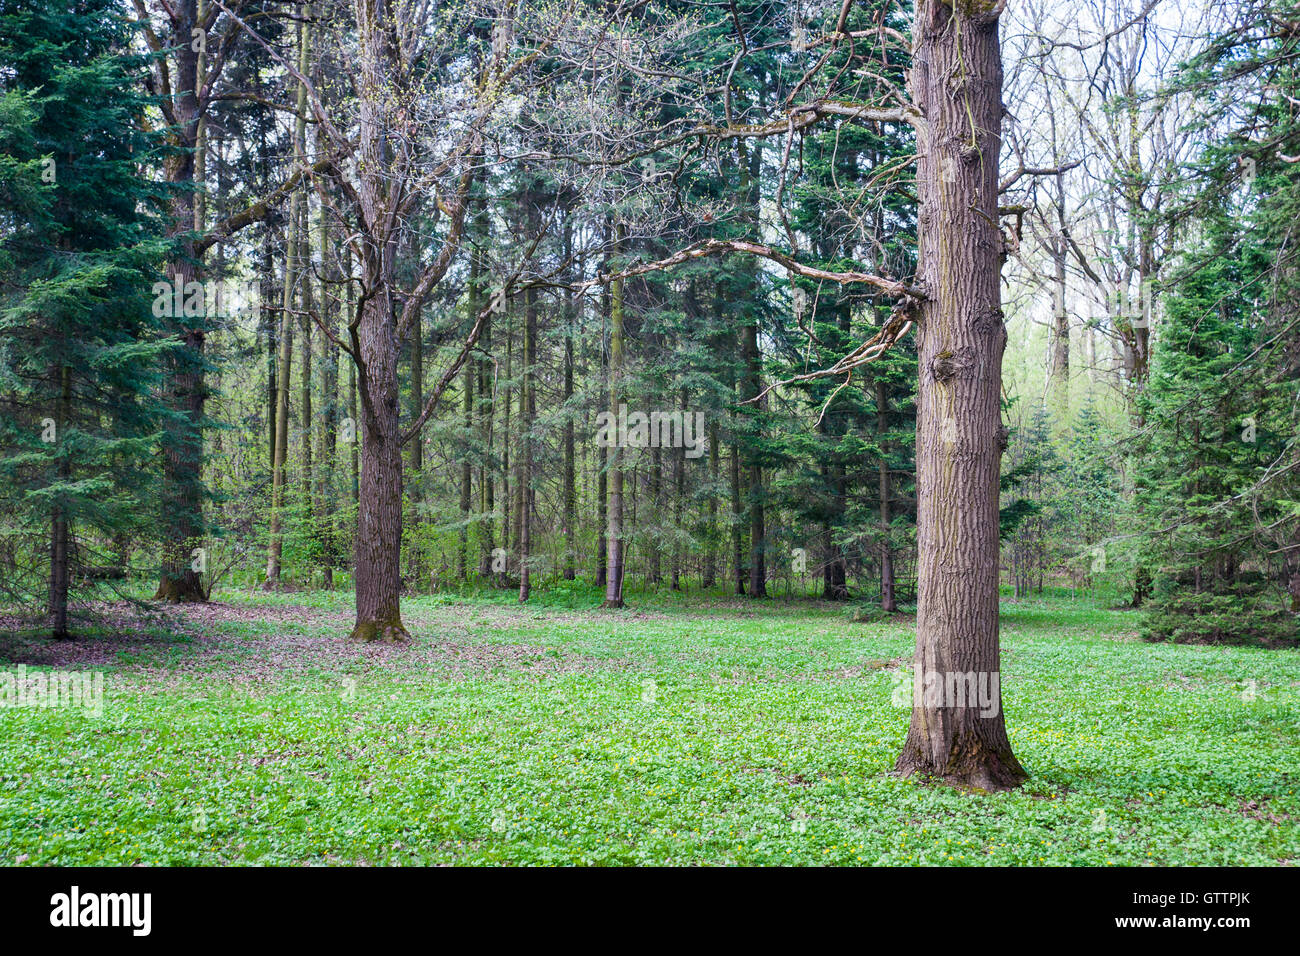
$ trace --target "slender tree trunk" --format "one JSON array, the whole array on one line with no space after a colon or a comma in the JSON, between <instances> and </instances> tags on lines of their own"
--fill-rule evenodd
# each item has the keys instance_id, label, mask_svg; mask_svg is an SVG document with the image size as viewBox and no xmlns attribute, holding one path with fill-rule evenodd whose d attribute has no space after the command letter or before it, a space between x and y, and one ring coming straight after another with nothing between
<instances>
[{"instance_id":1,"label":"slender tree trunk","mask_svg":"<svg viewBox=\"0 0 1300 956\"><path fill-rule=\"evenodd\" d=\"M471 519L473 467L472 460L472 449L474 437L474 389L478 370L475 362L467 361L462 375L464 448L461 465L460 498L461 525L458 536L457 576L463 583L469 579L469 523ZM471 315L476 315L478 310L473 296L471 296ZM471 279L471 290L477 282Z\"/></svg>"},{"instance_id":2,"label":"slender tree trunk","mask_svg":"<svg viewBox=\"0 0 1300 956\"><path fill-rule=\"evenodd\" d=\"M1050 387L1057 423L1063 426L1067 423L1069 414L1070 342L1069 318L1066 308L1066 265L1067 253L1064 173L1058 173L1055 178L1055 198L1058 234L1052 238L1053 280L1053 315ZM1062 160L1056 157L1058 165Z\"/></svg>"},{"instance_id":3,"label":"slender tree trunk","mask_svg":"<svg viewBox=\"0 0 1300 956\"><path fill-rule=\"evenodd\" d=\"M360 448L363 436L359 426L358 395L358 378L356 363L348 360L348 418L351 425L351 440L349 446L349 460L351 499L354 510L359 507L359 470ZM345 321L350 328L355 316L355 306L353 298L353 284L351 280L352 262L350 246L345 246L345 268L347 280L345 284Z\"/></svg>"},{"instance_id":4,"label":"slender tree trunk","mask_svg":"<svg viewBox=\"0 0 1300 956\"><path fill-rule=\"evenodd\" d=\"M609 465L608 450L601 446L598 450L598 467L597 490L598 510L595 583L597 587L606 588L608 580L607 562L608 558L608 471ZM605 345L602 330L601 341L601 378L602 392L607 394L609 381L609 352ZM609 317L611 312L611 301L608 285L602 287L601 300L601 317ZM606 237L609 229L607 222L606 229Z\"/></svg>"},{"instance_id":5,"label":"slender tree trunk","mask_svg":"<svg viewBox=\"0 0 1300 956\"><path fill-rule=\"evenodd\" d=\"M889 614L897 611L895 576L892 541L891 487L889 461L889 444L886 439L888 431L888 389L883 377L876 380L877 429L878 443L881 450L878 468L878 485L881 544L880 549L881 609Z\"/></svg>"},{"instance_id":6,"label":"slender tree trunk","mask_svg":"<svg viewBox=\"0 0 1300 956\"><path fill-rule=\"evenodd\" d=\"M749 492L748 511L750 528L749 595L754 598L767 597L766 582L765 490L762 483L762 473L758 458L758 446L762 440L761 410L756 402L752 409L748 441L748 476ZM761 352L759 342L759 317L752 301L746 305L746 315L742 328L745 369L745 399L752 402L762 390ZM761 170L761 143L756 143L752 153L747 153L745 140L741 137L738 142L741 191L748 197L747 219L757 229L759 206L759 174ZM750 263L753 275L750 283L757 295L757 264Z\"/></svg>"},{"instance_id":7,"label":"slender tree trunk","mask_svg":"<svg viewBox=\"0 0 1300 956\"><path fill-rule=\"evenodd\" d=\"M737 440L733 440L730 459L731 513L731 529L732 545L735 573L735 591L738 596L745 596L747 579L746 556L742 526L744 518L743 496L740 463L740 451Z\"/></svg>"},{"instance_id":8,"label":"slender tree trunk","mask_svg":"<svg viewBox=\"0 0 1300 956\"><path fill-rule=\"evenodd\" d=\"M337 518L335 475L337 463L339 351L333 342L323 337L322 346L325 351L324 376L322 400L324 404L325 422L319 456L321 468L318 484L319 509L322 517L321 532L324 542L324 582L327 589L333 589L334 570L338 563ZM324 268L321 301L322 321L333 334L338 335L338 283L340 278L337 262L337 249L331 249L327 214L322 210L319 225L319 244Z\"/></svg>"},{"instance_id":9,"label":"slender tree trunk","mask_svg":"<svg viewBox=\"0 0 1300 956\"><path fill-rule=\"evenodd\" d=\"M651 464L647 478L648 508L653 522L662 526L662 451L658 446L651 450ZM649 584L658 586L661 582L662 576L661 561L662 551L658 543L659 533L652 533L646 547L647 555L647 576Z\"/></svg>"},{"instance_id":10,"label":"slender tree trunk","mask_svg":"<svg viewBox=\"0 0 1300 956\"><path fill-rule=\"evenodd\" d=\"M938 0L918 3L911 77L913 100L926 120L918 132L919 280L928 297L920 304L917 466L919 577L914 703L910 731L896 766L899 773L931 775L960 786L990 791L1015 787L1028 776L1010 750L1001 703L998 604L999 462L1007 440L1000 416L1001 364L1006 338L1000 299L1001 236L997 225L1002 76L997 21L1000 6L991 0L974 0L951 7ZM986 702L956 693L969 688L966 674L992 692Z\"/></svg>"},{"instance_id":11,"label":"slender tree trunk","mask_svg":"<svg viewBox=\"0 0 1300 956\"><path fill-rule=\"evenodd\" d=\"M300 437L302 516L304 530L310 537L314 532L313 498L314 476L313 445L312 438L316 423L313 411L313 368L314 356L313 339L314 323L310 316L314 309L314 298L310 272L311 256L309 218L310 199L305 195L301 210L302 222L300 232L302 245L299 252L301 261L308 264L300 279L302 303L300 354L301 358L300 387L301 432Z\"/></svg>"},{"instance_id":12,"label":"slender tree trunk","mask_svg":"<svg viewBox=\"0 0 1300 956\"><path fill-rule=\"evenodd\" d=\"M292 193L287 222L287 237L281 314L278 370L279 378L276 419L276 442L273 459L272 492L266 586L278 587L280 583L282 555L282 531L288 440L290 376L292 355L293 299L297 278L304 192L301 188ZM300 83L297 90L296 117L293 142L295 164L300 165L305 161L306 87ZM298 24L298 70L306 74L309 27L307 20Z\"/></svg>"},{"instance_id":13,"label":"slender tree trunk","mask_svg":"<svg viewBox=\"0 0 1300 956\"><path fill-rule=\"evenodd\" d=\"M571 290L566 292L564 310L565 325L563 398L565 409L563 441L563 466L564 550L563 576L565 580L574 580L576 576L577 523L576 492L575 431L571 402L574 390L574 326L576 322L575 297ZM565 261L572 258L572 220L566 209L563 235Z\"/></svg>"},{"instance_id":14,"label":"slender tree trunk","mask_svg":"<svg viewBox=\"0 0 1300 956\"><path fill-rule=\"evenodd\" d=\"M624 494L623 450L617 440L606 451L608 465L607 546L607 575L604 608L620 608L624 606L623 591L624 565L623 514ZM609 409L617 416L623 388L624 333L623 279L616 279L611 283L610 296L611 333L609 369Z\"/></svg>"},{"instance_id":15,"label":"slender tree trunk","mask_svg":"<svg viewBox=\"0 0 1300 956\"><path fill-rule=\"evenodd\" d=\"M846 582L846 564L842 549L835 539L835 530L842 525L847 491L843 467L837 460L831 460L823 469L823 481L827 489L830 502L828 508L829 516L823 526L823 599L830 601L848 600L850 596Z\"/></svg>"},{"instance_id":16,"label":"slender tree trunk","mask_svg":"<svg viewBox=\"0 0 1300 956\"><path fill-rule=\"evenodd\" d=\"M419 525L419 508L423 495L424 445L418 436L409 443L408 458L411 477L406 494L409 506L409 517L404 523L407 536L407 559L408 575L415 587L425 582L426 567L417 533ZM409 407L412 420L419 415L424 403L423 314L417 320L410 338L410 370Z\"/></svg>"},{"instance_id":17,"label":"slender tree trunk","mask_svg":"<svg viewBox=\"0 0 1300 956\"><path fill-rule=\"evenodd\" d=\"M278 381L276 399L276 437L272 467L272 490L266 587L279 587L282 567L282 530L287 461L289 421L289 400L293 337L292 309L297 259L298 225L299 221L295 211L300 199L296 193L292 199L286 248L282 305L280 314L278 372Z\"/></svg>"},{"instance_id":18,"label":"slender tree trunk","mask_svg":"<svg viewBox=\"0 0 1300 956\"><path fill-rule=\"evenodd\" d=\"M480 548L480 575L486 579L492 572L492 552L495 546L495 527L494 472L493 468L494 442L495 390L492 379L493 364L490 358L479 359L478 404L480 446L483 456L480 468L480 509L481 513ZM482 348L486 356L491 354L491 317L485 323L482 335Z\"/></svg>"},{"instance_id":19,"label":"slender tree trunk","mask_svg":"<svg viewBox=\"0 0 1300 956\"><path fill-rule=\"evenodd\" d=\"M55 498L52 510L50 549L50 571L48 609L51 619L51 637L55 640L69 639L68 613L70 574L70 537L67 505L61 492ZM71 480L71 450L67 442L72 410L71 369L65 365L56 369L61 388L57 428L62 430L57 436L59 448L57 471L60 482L65 483Z\"/></svg>"},{"instance_id":20,"label":"slender tree trunk","mask_svg":"<svg viewBox=\"0 0 1300 956\"><path fill-rule=\"evenodd\" d=\"M525 294L524 379L521 414L522 443L520 477L520 577L519 602L524 603L529 599L531 591L533 474L534 458L532 433L536 415L535 372L536 355L537 317L536 288L529 288Z\"/></svg>"},{"instance_id":21,"label":"slender tree trunk","mask_svg":"<svg viewBox=\"0 0 1300 956\"><path fill-rule=\"evenodd\" d=\"M607 529L608 525L608 450L600 447L598 457L597 497L598 501L598 531L596 547L595 585L600 588L606 588L608 577L607 567L608 553Z\"/></svg>"},{"instance_id":22,"label":"slender tree trunk","mask_svg":"<svg viewBox=\"0 0 1300 956\"><path fill-rule=\"evenodd\" d=\"M260 287L261 311L260 323L265 335L266 347L265 363L267 416L268 422L267 439L268 465L273 471L277 436L278 366L277 360L279 312L268 305L274 301L277 294L272 246L276 238L269 225L263 244L262 277Z\"/></svg>"},{"instance_id":23,"label":"slender tree trunk","mask_svg":"<svg viewBox=\"0 0 1300 956\"><path fill-rule=\"evenodd\" d=\"M505 379L502 430L502 453L501 462L502 546L509 557L512 546L513 517L515 513L511 482L511 423L514 388L513 383L514 308L507 315L504 373ZM508 572L508 563L501 580L503 586Z\"/></svg>"},{"instance_id":24,"label":"slender tree trunk","mask_svg":"<svg viewBox=\"0 0 1300 956\"><path fill-rule=\"evenodd\" d=\"M671 559L671 589L675 591L681 590L682 550L680 544L685 494L685 445L676 448L673 455L674 495L673 510L674 532L674 541ZM684 387L681 391L681 410L684 423L688 414L688 394Z\"/></svg>"},{"instance_id":25,"label":"slender tree trunk","mask_svg":"<svg viewBox=\"0 0 1300 956\"><path fill-rule=\"evenodd\" d=\"M463 459L461 465L460 500L461 523L457 567L458 577L463 583L468 581L470 569L469 527L472 519L475 442L480 436L477 422L476 386L481 387L484 373L482 361L470 359L466 363L462 378L463 404ZM477 212L471 219L471 228L477 235L478 243L474 245L470 255L470 271L467 298L468 319L472 322L482 309L483 267L482 246L487 240L487 223L482 200L477 200ZM486 349L486 328L479 339ZM481 404L483 395L480 389L477 402Z\"/></svg>"},{"instance_id":26,"label":"slender tree trunk","mask_svg":"<svg viewBox=\"0 0 1300 956\"><path fill-rule=\"evenodd\" d=\"M720 466L719 430L715 417L709 423L709 472L711 488L706 501L706 526L705 530L706 548L701 586L705 589L715 587L717 576L717 540L718 536L717 519L717 489L721 479Z\"/></svg>"}]
</instances>

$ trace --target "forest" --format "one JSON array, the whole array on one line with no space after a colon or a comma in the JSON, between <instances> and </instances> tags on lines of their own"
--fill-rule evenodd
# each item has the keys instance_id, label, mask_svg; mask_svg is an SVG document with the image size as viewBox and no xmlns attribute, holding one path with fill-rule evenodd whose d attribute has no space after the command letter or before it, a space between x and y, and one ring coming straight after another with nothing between
<instances>
[{"instance_id":1,"label":"forest","mask_svg":"<svg viewBox=\"0 0 1300 956\"><path fill-rule=\"evenodd\" d=\"M1225 865L1294 863L1300 839L1300 310L1300 3L1278 0L0 0L0 795L0 862L57 864L418 863Z\"/></svg>"}]
</instances>

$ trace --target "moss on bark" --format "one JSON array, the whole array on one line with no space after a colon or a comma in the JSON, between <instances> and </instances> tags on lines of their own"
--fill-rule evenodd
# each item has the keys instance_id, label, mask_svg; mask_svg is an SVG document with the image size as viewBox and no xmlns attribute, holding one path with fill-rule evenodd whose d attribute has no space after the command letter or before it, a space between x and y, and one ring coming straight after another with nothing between
<instances>
[{"instance_id":1,"label":"moss on bark","mask_svg":"<svg viewBox=\"0 0 1300 956\"><path fill-rule=\"evenodd\" d=\"M412 637L403 624L398 614L387 618L375 620L358 621L348 639L359 642L404 643Z\"/></svg>"}]
</instances>

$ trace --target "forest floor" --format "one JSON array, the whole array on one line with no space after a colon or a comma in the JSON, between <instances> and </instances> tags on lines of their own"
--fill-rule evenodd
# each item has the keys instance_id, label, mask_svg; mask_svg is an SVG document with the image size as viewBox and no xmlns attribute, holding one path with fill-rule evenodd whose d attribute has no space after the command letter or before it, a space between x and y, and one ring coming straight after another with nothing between
<instances>
[{"instance_id":1,"label":"forest floor","mask_svg":"<svg viewBox=\"0 0 1300 956\"><path fill-rule=\"evenodd\" d=\"M854 624L842 605L637 594L629 611L599 611L594 593L568 589L521 608L508 596L407 599L403 615L416 640L406 646L368 647L347 643L350 597L342 593L219 594L215 605L58 644L11 637L0 642L0 670L56 668L103 671L102 715L67 707L0 707L0 864L819 864L1269 865L1300 859L1300 654L1290 651L1146 644L1137 639L1135 613L1062 597L1003 603L1003 691L1009 737L1032 779L1020 792L978 796L891 775L908 723L908 694L897 691L915 639L910 618Z\"/></svg>"}]
</instances>

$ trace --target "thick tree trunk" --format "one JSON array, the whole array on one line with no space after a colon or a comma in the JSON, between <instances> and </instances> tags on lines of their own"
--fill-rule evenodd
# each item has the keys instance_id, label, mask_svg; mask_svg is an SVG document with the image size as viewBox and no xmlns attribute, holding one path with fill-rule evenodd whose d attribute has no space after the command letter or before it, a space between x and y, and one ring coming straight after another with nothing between
<instances>
[{"instance_id":1,"label":"thick tree trunk","mask_svg":"<svg viewBox=\"0 0 1300 956\"><path fill-rule=\"evenodd\" d=\"M999 463L1007 439L1000 420L1001 360L1007 337L1000 305L1001 236L997 224L1002 75L995 0L971 0L951 7L939 0L922 0L918 7L911 79L913 99L925 118L918 135L920 281L926 292L919 321L919 385L917 450L919 585L914 703L910 730L896 767L900 773L930 775L964 787L995 791L1018 786L1027 776L1011 750L1001 709L998 601ZM984 694L969 692L971 675Z\"/></svg>"},{"instance_id":2,"label":"thick tree trunk","mask_svg":"<svg viewBox=\"0 0 1300 956\"><path fill-rule=\"evenodd\" d=\"M376 297L365 300L357 333L364 376L360 384L363 439L360 484L360 501L356 542L356 622L350 637L355 640L393 642L409 638L400 616L400 545L402 530L402 462L399 426L399 397L394 317L386 299Z\"/></svg>"},{"instance_id":3,"label":"thick tree trunk","mask_svg":"<svg viewBox=\"0 0 1300 956\"><path fill-rule=\"evenodd\" d=\"M425 192L413 190L424 174L413 173L411 142L416 128L392 91L402 89L419 68L408 57L413 51L403 38L423 20L409 9L359 2L354 7L357 40L352 75L356 106L356 175L347 189L360 235L353 243L361 261L360 288L365 290L356 327L350 331L362 402L362 467L356 552L357 621L352 634L355 639L393 641L409 637L400 618L402 501L402 443L418 439L421 427L472 351L483 327L477 322L458 355L441 376L416 420L403 433L399 424L398 357L410 334L420 335L420 312L461 247L462 231L480 140L476 131L459 141L468 152L451 204L439 189L439 207L450 215L441 251L427 265L419 266L410 288L402 289L396 281L399 252L414 236L412 222ZM341 179L345 172L336 166L331 174ZM331 137L342 139L330 123Z\"/></svg>"},{"instance_id":4,"label":"thick tree trunk","mask_svg":"<svg viewBox=\"0 0 1300 956\"><path fill-rule=\"evenodd\" d=\"M206 336L202 317L194 327L178 317L179 333L184 348L172 359L169 380L169 404L181 413L180 420L167 428L163 444L163 498L162 515L165 528L162 551L162 575L153 599L179 603L198 603L206 601L201 576L194 568L192 552L202 544L203 523L202 504L203 419L206 394L202 357ZM183 288L197 279L197 269L192 258L181 258L168 265L169 280Z\"/></svg>"},{"instance_id":5,"label":"thick tree trunk","mask_svg":"<svg viewBox=\"0 0 1300 956\"><path fill-rule=\"evenodd\" d=\"M169 371L168 401L180 419L168 427L163 442L163 498L161 512L163 525L162 574L154 599L176 602L202 602L206 600L200 575L193 570L192 550L200 545L203 528L202 500L203 420L206 395L202 357L206 334L202 316L191 326L183 316L175 316L173 331L183 343L183 351L176 353ZM172 17L175 57L172 103L180 149L167 161L167 180L178 187L171 202L169 234L178 239L178 254L167 266L168 279L183 289L198 280L199 259L192 241L178 237L193 232L197 207L195 200L195 163L200 136L201 112L198 98L200 58L193 46L192 32L198 17L197 0L176 0Z\"/></svg>"},{"instance_id":6,"label":"thick tree trunk","mask_svg":"<svg viewBox=\"0 0 1300 956\"><path fill-rule=\"evenodd\" d=\"M350 336L357 371L360 406L361 468L356 539L354 543L356 619L351 640L393 642L410 638L400 618L403 466L401 448L398 363L401 346L395 311L396 260L402 235L387 216L403 200L404 177L391 175L396 158L393 141L387 133L391 118L387 98L391 77L400 63L383 9L360 2L355 6L359 44L356 76L359 123L357 210L360 221L369 225L364 242L355 244L360 251L361 288L365 289Z\"/></svg>"}]
</instances>

